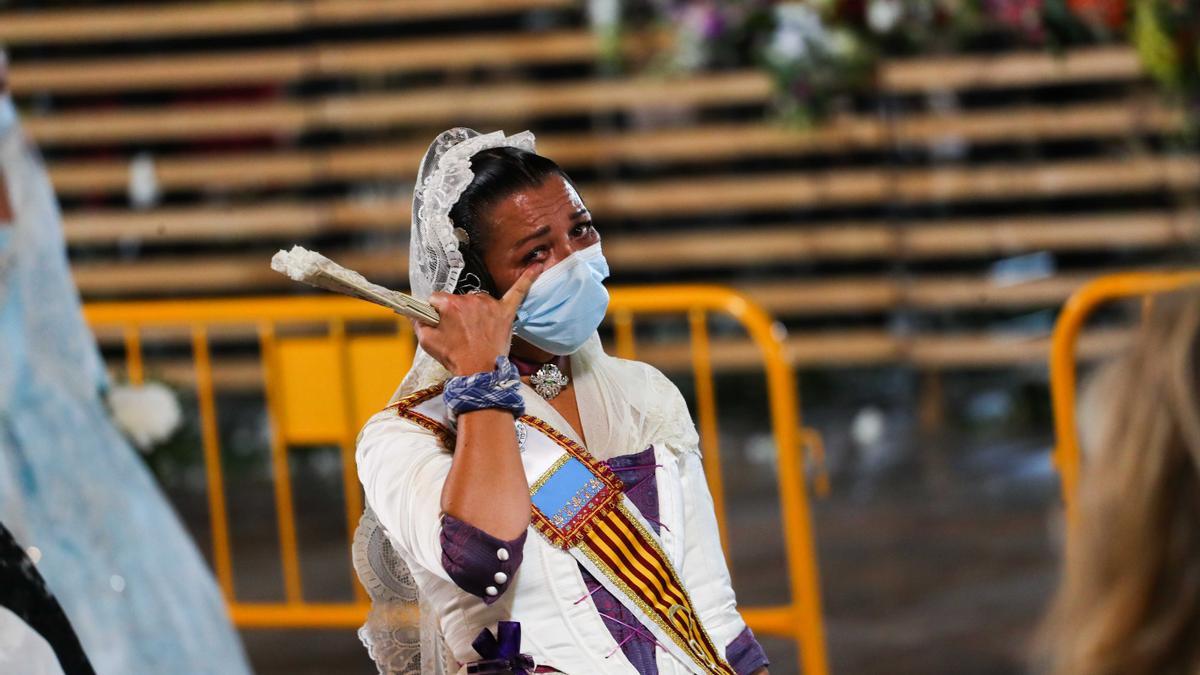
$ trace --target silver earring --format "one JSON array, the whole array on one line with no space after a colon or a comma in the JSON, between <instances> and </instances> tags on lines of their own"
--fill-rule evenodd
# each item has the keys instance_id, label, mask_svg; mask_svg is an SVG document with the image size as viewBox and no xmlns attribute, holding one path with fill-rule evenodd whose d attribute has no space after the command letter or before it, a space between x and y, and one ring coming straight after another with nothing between
<instances>
[{"instance_id":1,"label":"silver earring","mask_svg":"<svg viewBox=\"0 0 1200 675\"><path fill-rule=\"evenodd\" d=\"M488 293L484 289L483 291L481 279L475 273L467 273L462 280L462 288L464 294Z\"/></svg>"}]
</instances>

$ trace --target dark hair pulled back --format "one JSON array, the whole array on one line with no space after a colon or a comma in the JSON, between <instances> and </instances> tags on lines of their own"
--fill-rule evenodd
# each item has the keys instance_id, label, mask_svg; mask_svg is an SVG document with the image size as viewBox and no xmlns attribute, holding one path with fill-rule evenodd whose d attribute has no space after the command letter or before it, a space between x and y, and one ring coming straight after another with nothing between
<instances>
[{"instance_id":1,"label":"dark hair pulled back","mask_svg":"<svg viewBox=\"0 0 1200 675\"><path fill-rule=\"evenodd\" d=\"M521 190L539 187L550 176L557 175L571 181L555 162L543 156L513 147L500 147L480 151L471 157L473 179L450 211L449 216L454 226L467 232L467 242L458 244L464 259L464 267L456 284L455 293L463 293L478 288L498 297L496 284L487 269L483 257L491 235L488 219L491 210L497 203Z\"/></svg>"}]
</instances>

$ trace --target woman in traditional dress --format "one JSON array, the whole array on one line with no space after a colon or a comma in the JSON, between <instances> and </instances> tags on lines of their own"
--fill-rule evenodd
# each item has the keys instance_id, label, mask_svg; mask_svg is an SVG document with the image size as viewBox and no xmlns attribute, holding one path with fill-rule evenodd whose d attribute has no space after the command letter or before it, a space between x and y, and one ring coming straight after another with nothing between
<instances>
[{"instance_id":1,"label":"woman in traditional dress","mask_svg":"<svg viewBox=\"0 0 1200 675\"><path fill-rule=\"evenodd\" d=\"M0 52L0 518L23 547L36 552L38 569L58 598L98 674L106 675L207 673L229 675L249 672L238 636L232 628L212 574L141 460L114 426L101 396L107 380L93 337L83 319L78 294L71 280L55 196L37 151L21 130L13 103L3 88L4 62Z\"/></svg>"},{"instance_id":2,"label":"woman in traditional dress","mask_svg":"<svg viewBox=\"0 0 1200 675\"><path fill-rule=\"evenodd\" d=\"M414 633L401 630L411 613L376 610L360 634L383 672L411 672L718 673L766 673L765 654L737 611L692 421L678 389L652 366L606 355L595 332L606 311L608 270L590 214L571 181L554 162L535 153L533 134L506 135L453 128L436 138L421 166L414 195L410 274L412 292L439 309L438 326L416 325L420 349L391 406L372 417L359 435L357 466L370 510L364 520L369 531L356 552L365 581L378 605L402 606L409 578L420 595L424 629L421 667L413 664ZM394 548L396 573L386 571L389 551Z\"/></svg>"}]
</instances>

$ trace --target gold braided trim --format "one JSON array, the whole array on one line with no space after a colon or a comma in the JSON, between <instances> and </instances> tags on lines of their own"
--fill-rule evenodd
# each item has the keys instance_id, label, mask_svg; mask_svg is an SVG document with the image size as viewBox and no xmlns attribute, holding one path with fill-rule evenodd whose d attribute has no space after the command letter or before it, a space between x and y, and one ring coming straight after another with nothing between
<instances>
[{"instance_id":1,"label":"gold braided trim","mask_svg":"<svg viewBox=\"0 0 1200 675\"><path fill-rule=\"evenodd\" d=\"M543 420L531 415L522 415L519 420L535 428L553 440L570 456L584 464L592 474L605 484L605 498L573 529L567 532L555 526L539 508L531 505L531 524L554 546L566 550L577 544L589 534L596 519L615 509L620 503L623 492L623 484L609 466L595 459L584 448ZM548 480L554 471L568 460L565 455L538 478L531 489L531 494Z\"/></svg>"},{"instance_id":2,"label":"gold braided trim","mask_svg":"<svg viewBox=\"0 0 1200 675\"><path fill-rule=\"evenodd\" d=\"M683 652L689 655L696 664L706 671L726 675L735 675L734 671L722 660L718 660L713 668L706 659L697 654L686 635L673 623L669 623L663 618L662 613L649 604L643 594L633 588L627 580L605 562L603 558L593 550L589 541L585 539L577 547L610 582L615 585L625 598L631 601L640 609L644 616L655 624Z\"/></svg>"},{"instance_id":3,"label":"gold braided trim","mask_svg":"<svg viewBox=\"0 0 1200 675\"><path fill-rule=\"evenodd\" d=\"M547 422L539 418L525 413L518 419L537 429L549 437L572 456L584 463L591 471L607 485L620 490L624 489L622 481L608 465L595 459L588 451L572 439L557 430Z\"/></svg>"},{"instance_id":4,"label":"gold braided trim","mask_svg":"<svg viewBox=\"0 0 1200 675\"><path fill-rule=\"evenodd\" d=\"M695 605L686 589L679 579L677 573L666 554L659 546L655 537L635 515L631 513L626 505L622 503L617 508L625 517L625 523L636 530L642 543L658 557L665 573L669 574L675 590L682 594L687 609L693 618L693 624L699 632L697 636L715 659L718 666L726 668L731 675L733 671L723 660L712 639L703 625L695 609Z\"/></svg>"},{"instance_id":5,"label":"gold braided trim","mask_svg":"<svg viewBox=\"0 0 1200 675\"><path fill-rule=\"evenodd\" d=\"M414 392L390 404L384 408L384 410L395 407L399 409L408 408L418 405L441 393L444 389L445 383L443 382L431 386Z\"/></svg>"},{"instance_id":6,"label":"gold braided trim","mask_svg":"<svg viewBox=\"0 0 1200 675\"><path fill-rule=\"evenodd\" d=\"M387 406L384 410L395 408L396 415L422 427L436 434L447 449L453 449L455 445L455 431L448 426L412 409L415 407L442 393L444 386L444 382L439 384L414 392Z\"/></svg>"},{"instance_id":7,"label":"gold braided trim","mask_svg":"<svg viewBox=\"0 0 1200 675\"><path fill-rule=\"evenodd\" d=\"M544 486L552 476L556 472L571 459L570 454L563 454L530 486L530 495L534 494Z\"/></svg>"}]
</instances>

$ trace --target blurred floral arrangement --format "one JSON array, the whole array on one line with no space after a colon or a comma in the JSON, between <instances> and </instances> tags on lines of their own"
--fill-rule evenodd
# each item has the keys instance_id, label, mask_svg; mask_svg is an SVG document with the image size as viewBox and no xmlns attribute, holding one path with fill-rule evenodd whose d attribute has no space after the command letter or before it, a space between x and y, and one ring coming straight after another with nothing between
<instances>
[{"instance_id":1,"label":"blurred floral arrangement","mask_svg":"<svg viewBox=\"0 0 1200 675\"><path fill-rule=\"evenodd\" d=\"M142 453L149 455L156 446L169 439L181 427L182 413L179 401L174 392L165 384L158 382L150 382L140 385L124 384L112 386L107 397L109 406L116 424Z\"/></svg>"},{"instance_id":2,"label":"blurred floral arrangement","mask_svg":"<svg viewBox=\"0 0 1200 675\"><path fill-rule=\"evenodd\" d=\"M758 66L769 71L777 85L776 110L783 118L805 126L816 122L869 87L881 57L935 52L968 51L1006 46L1040 47L1055 50L1081 45L1132 41L1148 71L1166 92L1189 106L1192 120L1200 119L1200 0L588 0L589 19L602 40L605 62L615 69L678 73ZM621 36L647 32L659 36L648 56L630 59Z\"/></svg>"}]
</instances>

